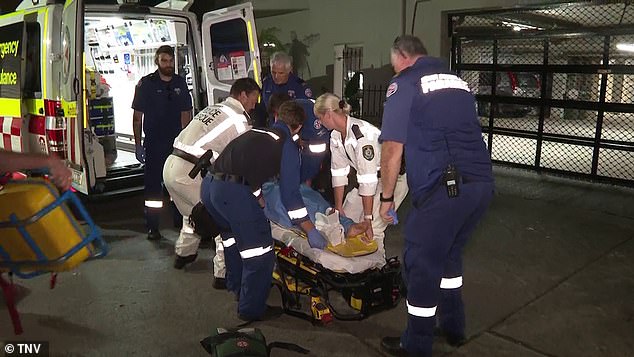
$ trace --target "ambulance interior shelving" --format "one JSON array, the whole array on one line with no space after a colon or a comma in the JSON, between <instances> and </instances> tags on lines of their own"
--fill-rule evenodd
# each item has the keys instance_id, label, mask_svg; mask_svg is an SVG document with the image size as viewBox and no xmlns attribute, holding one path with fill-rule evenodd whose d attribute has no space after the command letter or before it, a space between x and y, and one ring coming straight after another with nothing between
<instances>
[{"instance_id":1,"label":"ambulance interior shelving","mask_svg":"<svg viewBox=\"0 0 634 357\"><path fill-rule=\"evenodd\" d=\"M132 124L133 111L131 107L136 85L142 77L155 71L157 67L154 62L155 50L162 45L169 45L175 48L175 71L186 79L191 95L193 91L191 51L188 42L188 24L184 21L156 17L149 19L124 19L112 15L86 14L85 22L86 92L91 129L103 147L105 163L108 171L138 164L134 152L134 140Z\"/></svg>"}]
</instances>

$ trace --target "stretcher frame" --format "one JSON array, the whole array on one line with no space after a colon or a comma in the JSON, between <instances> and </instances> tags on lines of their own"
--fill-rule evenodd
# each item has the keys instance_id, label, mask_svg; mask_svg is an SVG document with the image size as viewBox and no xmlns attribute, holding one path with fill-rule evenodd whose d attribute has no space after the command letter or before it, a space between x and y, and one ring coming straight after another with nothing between
<instances>
[{"instance_id":1,"label":"stretcher frame","mask_svg":"<svg viewBox=\"0 0 634 357\"><path fill-rule=\"evenodd\" d=\"M276 267L273 274L274 285L280 290L283 308L287 314L309 320L315 324L325 325L336 319L346 321L361 320L372 314L396 307L403 295L403 286L400 273L400 263L397 257L388 258L385 266L380 269L374 268L364 272L355 274L335 272L327 269L305 257L294 249L275 240ZM354 312L350 313L343 313L332 305L328 294L334 291L339 292ZM304 313L300 300L302 296L309 296L311 314ZM378 280L383 280L383 286L369 287ZM368 291L360 296L354 296L354 292Z\"/></svg>"}]
</instances>

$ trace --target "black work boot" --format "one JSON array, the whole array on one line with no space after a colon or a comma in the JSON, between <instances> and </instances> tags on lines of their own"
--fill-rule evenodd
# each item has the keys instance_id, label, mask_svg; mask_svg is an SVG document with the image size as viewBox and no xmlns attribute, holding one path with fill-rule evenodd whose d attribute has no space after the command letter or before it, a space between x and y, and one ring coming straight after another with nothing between
<instances>
[{"instance_id":1,"label":"black work boot","mask_svg":"<svg viewBox=\"0 0 634 357\"><path fill-rule=\"evenodd\" d=\"M225 290L226 288L226 282L225 278L218 277L214 277L213 280L212 286L214 289L221 290Z\"/></svg>"},{"instance_id":2,"label":"black work boot","mask_svg":"<svg viewBox=\"0 0 634 357\"><path fill-rule=\"evenodd\" d=\"M195 261L197 257L197 254L192 254L194 255L182 256L177 255L175 260L174 263L174 268L177 269L181 270L180 269L184 268L184 266Z\"/></svg>"},{"instance_id":3,"label":"black work boot","mask_svg":"<svg viewBox=\"0 0 634 357\"><path fill-rule=\"evenodd\" d=\"M435 329L434 327L434 335L437 336L444 337L447 343L448 344L453 347L459 347L465 344L467 340L465 336L462 334L456 334L447 332L441 328L440 327L436 327Z\"/></svg>"},{"instance_id":4,"label":"black work boot","mask_svg":"<svg viewBox=\"0 0 634 357\"><path fill-rule=\"evenodd\" d=\"M403 348L400 341L400 337L384 337L381 341L381 349L388 354L392 356L406 357L409 356L407 351Z\"/></svg>"},{"instance_id":5,"label":"black work boot","mask_svg":"<svg viewBox=\"0 0 634 357\"><path fill-rule=\"evenodd\" d=\"M150 229L147 236L147 239L151 241L157 241L161 239L162 239L162 237L158 229L155 230L151 229Z\"/></svg>"}]
</instances>

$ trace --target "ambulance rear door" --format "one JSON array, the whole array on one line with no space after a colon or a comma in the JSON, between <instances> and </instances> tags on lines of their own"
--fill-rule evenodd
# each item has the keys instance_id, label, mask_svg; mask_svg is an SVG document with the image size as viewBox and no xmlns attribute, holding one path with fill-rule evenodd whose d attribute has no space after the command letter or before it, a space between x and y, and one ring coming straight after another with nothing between
<instances>
[{"instance_id":1,"label":"ambulance rear door","mask_svg":"<svg viewBox=\"0 0 634 357\"><path fill-rule=\"evenodd\" d=\"M62 42L62 68L60 82L61 106L63 118L65 119L66 127L67 158L73 173L73 187L84 194L88 194L89 188L94 185L95 178L85 154L83 142L84 114L84 95L83 91L84 85L84 60L83 56L84 36L83 28L84 24L84 0L67 0L64 5L61 30Z\"/></svg>"},{"instance_id":2,"label":"ambulance rear door","mask_svg":"<svg viewBox=\"0 0 634 357\"><path fill-rule=\"evenodd\" d=\"M229 94L230 87L236 79L247 77L254 78L260 85L260 58L252 4L248 2L234 6L209 12L204 14L201 27L203 54L207 84L207 95L209 104L217 103L223 101Z\"/></svg>"}]
</instances>

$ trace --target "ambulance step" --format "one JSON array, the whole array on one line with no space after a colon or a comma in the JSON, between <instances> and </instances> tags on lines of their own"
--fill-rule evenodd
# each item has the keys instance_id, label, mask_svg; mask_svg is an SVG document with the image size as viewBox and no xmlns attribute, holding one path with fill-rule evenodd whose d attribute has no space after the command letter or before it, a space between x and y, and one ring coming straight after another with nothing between
<instances>
[{"instance_id":1,"label":"ambulance step","mask_svg":"<svg viewBox=\"0 0 634 357\"><path fill-rule=\"evenodd\" d=\"M143 167L138 168L123 170L116 170L110 171L106 177L102 179L98 179L94 189L94 194L105 195L114 195L144 190Z\"/></svg>"}]
</instances>

